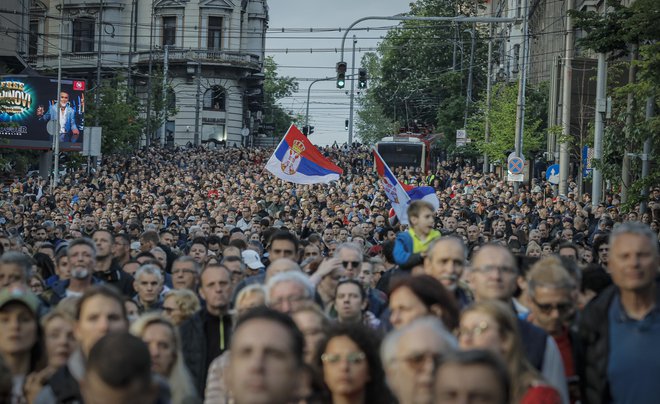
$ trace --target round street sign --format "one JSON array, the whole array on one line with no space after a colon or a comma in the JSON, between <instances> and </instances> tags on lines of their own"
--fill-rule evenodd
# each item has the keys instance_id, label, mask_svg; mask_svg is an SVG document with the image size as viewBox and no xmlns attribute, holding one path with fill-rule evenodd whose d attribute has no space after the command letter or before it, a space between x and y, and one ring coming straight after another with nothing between
<instances>
[{"instance_id":1,"label":"round street sign","mask_svg":"<svg viewBox=\"0 0 660 404\"><path fill-rule=\"evenodd\" d=\"M513 156L508 159L508 172L515 175L516 174L521 174L523 173L524 161L523 159L519 157Z\"/></svg>"},{"instance_id":2,"label":"round street sign","mask_svg":"<svg viewBox=\"0 0 660 404\"><path fill-rule=\"evenodd\" d=\"M554 164L547 168L546 173L546 178L548 182L554 185L558 185L559 183L559 173L560 169L559 164Z\"/></svg>"}]
</instances>

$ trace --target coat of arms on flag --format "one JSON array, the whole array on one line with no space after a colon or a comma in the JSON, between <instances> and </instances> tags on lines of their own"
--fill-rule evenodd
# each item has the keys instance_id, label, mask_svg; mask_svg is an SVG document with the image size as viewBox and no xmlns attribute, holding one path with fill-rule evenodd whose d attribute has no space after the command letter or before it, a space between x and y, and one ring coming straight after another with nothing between
<instances>
[{"instance_id":1,"label":"coat of arms on flag","mask_svg":"<svg viewBox=\"0 0 660 404\"><path fill-rule=\"evenodd\" d=\"M296 172L301 161L302 155L306 148L304 144L301 140L296 139L293 143L292 147L287 151L281 163L281 167L283 172L289 175L294 175Z\"/></svg>"},{"instance_id":2,"label":"coat of arms on flag","mask_svg":"<svg viewBox=\"0 0 660 404\"><path fill-rule=\"evenodd\" d=\"M321 153L295 125L291 125L283 138L266 164L265 169L277 177L286 181L301 184L327 183L338 180L343 170L324 157Z\"/></svg>"}]
</instances>

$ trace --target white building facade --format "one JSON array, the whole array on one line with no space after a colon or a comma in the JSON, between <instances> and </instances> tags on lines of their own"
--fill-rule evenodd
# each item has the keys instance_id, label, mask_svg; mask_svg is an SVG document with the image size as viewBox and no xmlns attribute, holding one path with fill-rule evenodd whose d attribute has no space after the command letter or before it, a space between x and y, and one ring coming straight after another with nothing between
<instances>
[{"instance_id":1,"label":"white building facade","mask_svg":"<svg viewBox=\"0 0 660 404\"><path fill-rule=\"evenodd\" d=\"M268 8L266 0L22 0L30 3L28 50L26 57L31 67L43 74L56 74L59 48L62 48L63 77L88 78L88 90L94 86L99 69L103 78L120 75L126 78L153 117L153 100L148 100L149 89L162 84L162 71L167 70L166 81L173 112L161 128L152 128L144 143L179 144L199 144L210 140L225 141L229 144L247 144L260 123L263 94L263 69L265 38L268 21ZM60 14L63 18L63 34L60 39Z\"/></svg>"}]
</instances>

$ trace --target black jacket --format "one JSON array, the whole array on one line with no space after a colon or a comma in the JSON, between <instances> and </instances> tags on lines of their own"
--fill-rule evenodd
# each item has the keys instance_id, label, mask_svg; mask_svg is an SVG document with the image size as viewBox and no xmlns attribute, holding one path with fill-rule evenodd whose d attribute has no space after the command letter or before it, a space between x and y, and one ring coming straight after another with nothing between
<instances>
[{"instance_id":1,"label":"black jacket","mask_svg":"<svg viewBox=\"0 0 660 404\"><path fill-rule=\"evenodd\" d=\"M204 397L205 388L208 370L208 364L215 358L207 358L207 338L205 330L205 326L208 315L206 310L202 309L186 321L180 327L180 333L182 344L182 349L185 363L193 379L194 384L200 397ZM229 349L228 345L231 335L231 318L228 314L221 318L224 330L225 342L225 349Z\"/></svg>"},{"instance_id":2,"label":"black jacket","mask_svg":"<svg viewBox=\"0 0 660 404\"><path fill-rule=\"evenodd\" d=\"M579 325L579 341L583 358L577 361L578 373L581 384L581 396L584 404L594 404L611 402L609 383L607 379L607 370L609 355L609 329L608 314L609 308L617 292L616 286L612 285L605 290L585 307L581 315Z\"/></svg>"}]
</instances>

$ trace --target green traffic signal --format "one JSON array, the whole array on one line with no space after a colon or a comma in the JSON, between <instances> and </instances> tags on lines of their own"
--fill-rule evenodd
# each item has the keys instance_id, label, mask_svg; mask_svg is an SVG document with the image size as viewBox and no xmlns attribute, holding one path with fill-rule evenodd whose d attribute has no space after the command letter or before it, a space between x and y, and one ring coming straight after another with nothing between
<instances>
[{"instance_id":1,"label":"green traffic signal","mask_svg":"<svg viewBox=\"0 0 660 404\"><path fill-rule=\"evenodd\" d=\"M337 88L343 89L345 86L345 77L347 69L347 63L342 61L343 62L338 62L336 66L337 78Z\"/></svg>"}]
</instances>

